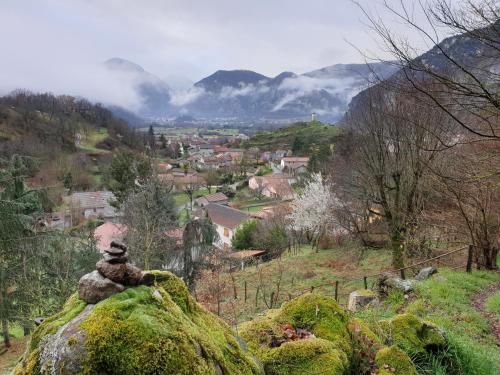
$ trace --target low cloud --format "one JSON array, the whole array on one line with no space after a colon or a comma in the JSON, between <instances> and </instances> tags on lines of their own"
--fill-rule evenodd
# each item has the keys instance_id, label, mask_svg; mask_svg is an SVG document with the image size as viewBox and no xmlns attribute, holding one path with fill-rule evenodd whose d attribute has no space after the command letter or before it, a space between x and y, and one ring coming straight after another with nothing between
<instances>
[{"instance_id":1,"label":"low cloud","mask_svg":"<svg viewBox=\"0 0 500 375\"><path fill-rule=\"evenodd\" d=\"M188 105L194 102L202 96L206 94L205 89L198 87L194 86L186 90L179 90L171 92L171 100L170 102L172 105L180 107Z\"/></svg>"}]
</instances>

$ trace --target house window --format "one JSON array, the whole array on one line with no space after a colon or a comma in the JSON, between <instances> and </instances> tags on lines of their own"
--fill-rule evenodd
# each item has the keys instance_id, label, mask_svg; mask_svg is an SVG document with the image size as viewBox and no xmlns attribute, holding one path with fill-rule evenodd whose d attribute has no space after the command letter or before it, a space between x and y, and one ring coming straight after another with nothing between
<instances>
[{"instance_id":1,"label":"house window","mask_svg":"<svg viewBox=\"0 0 500 375\"><path fill-rule=\"evenodd\" d=\"M224 228L224 232L223 233L225 237L229 237L229 230L228 228Z\"/></svg>"}]
</instances>

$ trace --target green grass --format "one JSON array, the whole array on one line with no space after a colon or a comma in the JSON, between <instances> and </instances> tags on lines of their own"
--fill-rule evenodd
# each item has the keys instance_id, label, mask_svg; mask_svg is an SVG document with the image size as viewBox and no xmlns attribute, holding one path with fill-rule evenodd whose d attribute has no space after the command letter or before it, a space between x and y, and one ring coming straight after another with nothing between
<instances>
[{"instance_id":1,"label":"green grass","mask_svg":"<svg viewBox=\"0 0 500 375\"><path fill-rule=\"evenodd\" d=\"M340 134L340 129L335 126L323 124L319 122L309 123L302 122L293 125L275 130L257 133L254 137L242 144L245 148L257 147L262 150L287 149L291 148L296 138L300 140L304 146L308 146L317 145L323 143L332 143L335 137Z\"/></svg>"},{"instance_id":2,"label":"green grass","mask_svg":"<svg viewBox=\"0 0 500 375\"><path fill-rule=\"evenodd\" d=\"M486 301L485 305L486 311L493 313L496 315L496 319L500 320L500 292L496 292L496 293L490 296Z\"/></svg>"},{"instance_id":3,"label":"green grass","mask_svg":"<svg viewBox=\"0 0 500 375\"><path fill-rule=\"evenodd\" d=\"M95 130L91 129L93 130L89 130L87 134L83 134L82 137L81 143L78 148L83 151L93 153L107 153L110 151L97 148L97 144L102 141L108 137L108 133L107 129L103 129Z\"/></svg>"},{"instance_id":4,"label":"green grass","mask_svg":"<svg viewBox=\"0 0 500 375\"><path fill-rule=\"evenodd\" d=\"M450 361L455 362L455 373L462 374L492 375L500 373L500 350L494 337L490 331L489 323L483 315L472 306L471 299L473 295L500 279L498 273L482 271L475 271L470 274L464 272L441 269L437 275L419 284L415 293L408 302L400 292L392 294L378 307L358 312L357 316L372 323L378 320L392 317L398 313L405 311L418 315L436 324L446 331L450 344L448 352L442 354L442 359L437 358L420 363L420 373L429 374L450 373L450 369L445 364ZM489 298L490 306L498 308L498 294Z\"/></svg>"},{"instance_id":5,"label":"green grass","mask_svg":"<svg viewBox=\"0 0 500 375\"><path fill-rule=\"evenodd\" d=\"M281 259L275 259L258 265L249 265L243 270L237 270L233 273L238 299L234 300L232 279L226 271L222 276L225 284L224 299L222 309L222 315L228 322L240 322L251 319L256 314L265 311L269 306L265 304L262 293L268 302L272 292L278 295L276 306L280 305L290 297L295 297L321 284L329 284L315 289L318 293L333 296L335 288L335 280L341 281L339 285L339 299L342 304L346 306L348 294L352 291L363 287L362 276L378 272L381 269L390 267L390 252L386 250L366 249L363 254L359 246L355 244L349 244L335 249L321 250L317 253L308 245L304 245L296 252L282 254ZM200 294L207 293L207 285L202 278L198 284ZM343 278L352 278L358 276L362 279L343 283ZM244 301L244 287L247 282L247 302ZM215 306L209 303L205 305L214 312ZM255 296L258 286L260 290L256 305ZM262 282L258 281L262 276ZM278 294L278 283L280 284Z\"/></svg>"}]
</instances>

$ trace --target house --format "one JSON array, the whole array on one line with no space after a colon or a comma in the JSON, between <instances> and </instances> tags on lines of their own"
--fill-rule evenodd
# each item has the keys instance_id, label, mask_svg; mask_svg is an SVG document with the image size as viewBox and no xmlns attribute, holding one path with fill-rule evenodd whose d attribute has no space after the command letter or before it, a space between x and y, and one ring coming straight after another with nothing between
<instances>
[{"instance_id":1,"label":"house","mask_svg":"<svg viewBox=\"0 0 500 375\"><path fill-rule=\"evenodd\" d=\"M250 178L248 183L249 189L267 197L274 198L289 199L293 199L294 195L294 192L292 188L288 179L276 174L265 176L254 176Z\"/></svg>"},{"instance_id":2,"label":"house","mask_svg":"<svg viewBox=\"0 0 500 375\"><path fill-rule=\"evenodd\" d=\"M307 170L307 166L309 161L309 157L282 157L280 165L281 169L286 170L295 175L303 173Z\"/></svg>"},{"instance_id":3,"label":"house","mask_svg":"<svg viewBox=\"0 0 500 375\"><path fill-rule=\"evenodd\" d=\"M157 177L163 181L171 182L173 185L173 191L176 192L182 191L191 186L192 187L197 186L199 187L205 184L204 178L198 174L198 172L191 170L185 170L178 168L174 168L166 173L157 175L159 176Z\"/></svg>"},{"instance_id":4,"label":"house","mask_svg":"<svg viewBox=\"0 0 500 375\"><path fill-rule=\"evenodd\" d=\"M204 207L211 203L226 205L228 204L228 197L224 194L220 192L217 192L217 193L206 195L199 198L194 201L199 205Z\"/></svg>"},{"instance_id":5,"label":"house","mask_svg":"<svg viewBox=\"0 0 500 375\"><path fill-rule=\"evenodd\" d=\"M120 212L109 203L117 199L111 191L96 191L94 192L76 192L70 195L65 199L68 204L71 205L73 210L81 210L81 214L85 219L96 218L101 218L106 221L110 221L114 222L118 220L119 216L121 216Z\"/></svg>"},{"instance_id":6,"label":"house","mask_svg":"<svg viewBox=\"0 0 500 375\"><path fill-rule=\"evenodd\" d=\"M216 246L222 249L231 249L231 242L236 231L242 223L249 219L249 215L239 210L218 204L211 203L205 207L206 214L215 226L219 237L214 244Z\"/></svg>"},{"instance_id":7,"label":"house","mask_svg":"<svg viewBox=\"0 0 500 375\"><path fill-rule=\"evenodd\" d=\"M126 225L109 222L107 222L99 226L94 229L93 236L96 241L96 245L99 251L102 252L105 250L110 248L110 243L113 241L123 241L127 229Z\"/></svg>"},{"instance_id":8,"label":"house","mask_svg":"<svg viewBox=\"0 0 500 375\"><path fill-rule=\"evenodd\" d=\"M202 155L203 156L210 156L214 154L213 144L200 144L198 148L198 154Z\"/></svg>"}]
</instances>

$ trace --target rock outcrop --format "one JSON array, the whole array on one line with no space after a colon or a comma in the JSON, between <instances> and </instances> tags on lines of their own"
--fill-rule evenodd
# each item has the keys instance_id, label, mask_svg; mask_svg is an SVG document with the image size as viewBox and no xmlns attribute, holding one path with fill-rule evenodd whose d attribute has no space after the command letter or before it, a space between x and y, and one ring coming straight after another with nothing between
<instances>
[{"instance_id":1,"label":"rock outcrop","mask_svg":"<svg viewBox=\"0 0 500 375\"><path fill-rule=\"evenodd\" d=\"M371 290L361 289L363 290L358 290L354 291L349 294L348 306L348 310L354 312L360 309L369 305L374 305L379 303L379 299L376 293Z\"/></svg>"},{"instance_id":2,"label":"rock outcrop","mask_svg":"<svg viewBox=\"0 0 500 375\"><path fill-rule=\"evenodd\" d=\"M107 298L114 294L121 292L128 286L147 285L151 285L153 279L151 275L128 263L127 246L118 242L114 241L110 243L110 248L104 251L104 258L97 262L95 271L85 275L79 280L79 297L88 303L94 304Z\"/></svg>"},{"instance_id":3,"label":"rock outcrop","mask_svg":"<svg viewBox=\"0 0 500 375\"><path fill-rule=\"evenodd\" d=\"M14 371L14 375L65 374L123 374L132 375L139 374L252 375L261 374L261 370L251 354L245 351L232 331L222 320L207 311L196 303L181 280L167 272L150 272L154 285L130 287L95 304L88 304L76 294L69 299L61 312L45 320L33 333L25 355Z\"/></svg>"}]
</instances>

